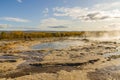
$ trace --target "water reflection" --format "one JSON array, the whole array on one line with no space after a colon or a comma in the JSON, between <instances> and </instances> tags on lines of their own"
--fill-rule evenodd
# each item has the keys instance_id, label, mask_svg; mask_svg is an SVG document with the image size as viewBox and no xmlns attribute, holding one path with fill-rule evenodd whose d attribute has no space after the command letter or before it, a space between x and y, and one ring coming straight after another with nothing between
<instances>
[{"instance_id":1,"label":"water reflection","mask_svg":"<svg viewBox=\"0 0 120 80\"><path fill-rule=\"evenodd\" d=\"M32 49L40 49L38 50L47 49L60 49L69 48L71 46L77 46L85 44L84 42L77 40L72 41L74 40L64 40L66 41L61 41L51 42L38 44L34 46L32 46Z\"/></svg>"}]
</instances>

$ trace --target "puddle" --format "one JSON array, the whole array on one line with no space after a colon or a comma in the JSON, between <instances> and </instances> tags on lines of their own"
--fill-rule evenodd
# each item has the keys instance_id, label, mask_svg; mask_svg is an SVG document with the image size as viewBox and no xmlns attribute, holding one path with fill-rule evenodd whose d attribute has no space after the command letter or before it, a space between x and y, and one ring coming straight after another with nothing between
<instances>
[{"instance_id":1,"label":"puddle","mask_svg":"<svg viewBox=\"0 0 120 80\"><path fill-rule=\"evenodd\" d=\"M14 56L6 56L2 55L4 56L0 56L0 59L18 59L18 57Z\"/></svg>"},{"instance_id":2,"label":"puddle","mask_svg":"<svg viewBox=\"0 0 120 80\"><path fill-rule=\"evenodd\" d=\"M108 57L116 55L120 55L120 52L116 52L112 53L107 53L102 56L107 57Z\"/></svg>"},{"instance_id":3,"label":"puddle","mask_svg":"<svg viewBox=\"0 0 120 80\"><path fill-rule=\"evenodd\" d=\"M107 57L108 57L116 55L120 55L120 47L118 47L117 50L117 52L109 53L107 53L102 56Z\"/></svg>"},{"instance_id":4,"label":"puddle","mask_svg":"<svg viewBox=\"0 0 120 80\"><path fill-rule=\"evenodd\" d=\"M86 44L85 43L81 41L77 40L72 41L74 40L66 40L64 41L59 41L53 42L43 43L32 46L32 49L40 49L38 50L47 49L60 49L69 48L71 46L78 46Z\"/></svg>"}]
</instances>

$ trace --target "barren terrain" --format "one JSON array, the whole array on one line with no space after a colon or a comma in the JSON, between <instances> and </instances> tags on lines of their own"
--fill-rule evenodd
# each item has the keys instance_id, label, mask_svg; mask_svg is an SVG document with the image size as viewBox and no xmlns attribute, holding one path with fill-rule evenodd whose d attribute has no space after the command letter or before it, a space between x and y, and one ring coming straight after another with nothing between
<instances>
[{"instance_id":1,"label":"barren terrain","mask_svg":"<svg viewBox=\"0 0 120 80\"><path fill-rule=\"evenodd\" d=\"M51 38L47 39L43 38L44 39L40 39L29 41L20 40L12 41L0 41L0 79L3 80L51 80L119 80L120 73L120 65L119 60L120 55L118 53L116 56L116 52L119 53L119 49L120 43L115 40L108 41L104 40L89 39L75 38ZM44 43L52 43L52 44L57 41L61 43L65 41L66 42L74 41L78 41L78 44L72 44L72 46L67 44L67 47L59 48L61 49L51 48L37 49L33 49L33 46L40 45Z\"/></svg>"}]
</instances>

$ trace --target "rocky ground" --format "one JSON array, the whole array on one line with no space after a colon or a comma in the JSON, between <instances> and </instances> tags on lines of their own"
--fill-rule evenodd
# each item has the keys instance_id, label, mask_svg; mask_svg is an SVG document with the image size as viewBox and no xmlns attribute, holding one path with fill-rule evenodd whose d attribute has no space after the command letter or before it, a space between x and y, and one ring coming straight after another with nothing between
<instances>
[{"instance_id":1,"label":"rocky ground","mask_svg":"<svg viewBox=\"0 0 120 80\"><path fill-rule=\"evenodd\" d=\"M109 56L109 53L114 53L119 51L118 48L120 45L120 43L119 43L115 41L105 41L86 39L77 39L80 41L86 44L84 44L77 46L72 46L68 48L60 49L51 49L39 50L35 50L31 49L31 46L42 43L51 42L61 40L70 40L70 38L53 38L55 39L50 38L48 39L44 39L29 41L1 41L0 44L0 79L3 80L119 80L120 74L120 65L119 61L120 55L114 55L114 54ZM107 54L108 54L108 56L104 56Z\"/></svg>"}]
</instances>

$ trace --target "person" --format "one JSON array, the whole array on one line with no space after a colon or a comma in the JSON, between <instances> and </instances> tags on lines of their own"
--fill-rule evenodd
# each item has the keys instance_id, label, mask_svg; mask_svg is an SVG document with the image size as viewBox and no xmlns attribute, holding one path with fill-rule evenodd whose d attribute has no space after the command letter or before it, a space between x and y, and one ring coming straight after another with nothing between
<instances>
[{"instance_id":1,"label":"person","mask_svg":"<svg viewBox=\"0 0 120 80\"><path fill-rule=\"evenodd\" d=\"M28 36L28 40L32 40L30 36Z\"/></svg>"},{"instance_id":2,"label":"person","mask_svg":"<svg viewBox=\"0 0 120 80\"><path fill-rule=\"evenodd\" d=\"M27 36L24 36L24 40L27 40Z\"/></svg>"}]
</instances>

